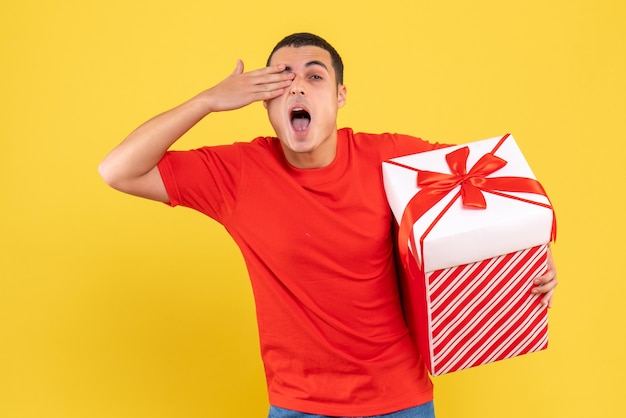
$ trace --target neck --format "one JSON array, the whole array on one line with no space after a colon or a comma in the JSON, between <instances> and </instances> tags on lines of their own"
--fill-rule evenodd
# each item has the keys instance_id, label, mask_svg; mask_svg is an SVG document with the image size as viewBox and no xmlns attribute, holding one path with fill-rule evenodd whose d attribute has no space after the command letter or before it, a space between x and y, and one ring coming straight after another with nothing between
<instances>
[{"instance_id":1,"label":"neck","mask_svg":"<svg viewBox=\"0 0 626 418\"><path fill-rule=\"evenodd\" d=\"M336 155L336 151L331 155L326 155L323 157L313 156L314 152L298 153L285 153L286 158L289 163L293 166L300 169L312 169L321 168L325 167L329 165L333 162Z\"/></svg>"},{"instance_id":2,"label":"neck","mask_svg":"<svg viewBox=\"0 0 626 418\"><path fill-rule=\"evenodd\" d=\"M281 143L284 155L289 164L300 169L313 169L326 167L334 161L337 153L337 131L335 129L332 135L314 148L307 151L297 152Z\"/></svg>"}]
</instances>

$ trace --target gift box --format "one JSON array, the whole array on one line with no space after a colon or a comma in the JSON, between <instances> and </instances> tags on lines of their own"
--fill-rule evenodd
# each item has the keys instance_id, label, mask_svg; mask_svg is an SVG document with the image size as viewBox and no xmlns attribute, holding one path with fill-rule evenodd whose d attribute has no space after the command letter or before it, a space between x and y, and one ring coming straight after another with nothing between
<instances>
[{"instance_id":1,"label":"gift box","mask_svg":"<svg viewBox=\"0 0 626 418\"><path fill-rule=\"evenodd\" d=\"M541 296L531 294L533 280L547 270L547 246L556 234L554 211L543 188L537 180L512 136L507 135L393 159L383 163L383 177L386 195L398 224L398 251L404 270L400 280L406 319L418 347L431 374L435 376L547 348L547 310L540 302Z\"/></svg>"}]
</instances>

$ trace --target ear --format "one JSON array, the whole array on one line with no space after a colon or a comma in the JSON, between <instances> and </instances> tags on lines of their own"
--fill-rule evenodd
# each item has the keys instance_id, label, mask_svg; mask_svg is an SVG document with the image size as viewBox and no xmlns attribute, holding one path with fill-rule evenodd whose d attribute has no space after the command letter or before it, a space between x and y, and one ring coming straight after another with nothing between
<instances>
[{"instance_id":1,"label":"ear","mask_svg":"<svg viewBox=\"0 0 626 418\"><path fill-rule=\"evenodd\" d=\"M347 88L345 85L341 84L342 85L338 85L338 108L341 108L346 104Z\"/></svg>"}]
</instances>

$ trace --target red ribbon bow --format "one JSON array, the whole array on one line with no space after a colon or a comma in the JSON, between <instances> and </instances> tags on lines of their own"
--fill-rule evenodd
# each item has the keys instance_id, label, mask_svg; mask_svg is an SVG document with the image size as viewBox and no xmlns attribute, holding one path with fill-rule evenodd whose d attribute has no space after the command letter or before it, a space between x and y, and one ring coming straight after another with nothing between
<instances>
[{"instance_id":1,"label":"red ribbon bow","mask_svg":"<svg viewBox=\"0 0 626 418\"><path fill-rule=\"evenodd\" d=\"M553 210L552 206L506 194L501 192L521 192L539 194L547 197L546 192L537 180L529 178L517 177L486 177L505 166L508 162L494 155L496 151L509 135L507 134L501 139L492 152L483 155L467 173L466 167L469 150L467 146L458 149L446 155L446 160L451 172L450 174L420 170L390 161L394 164L417 171L417 185L421 188L418 192L408 203L402 217L398 234L399 251L405 266L413 271L415 266L411 263L407 244L410 240L410 247L417 256L413 230L413 224L456 187L460 185L460 190L426 230L420 239L422 245L424 239L436 224L458 198L462 198L463 205L471 208L486 209L486 203L483 193L487 192L501 196L545 207ZM556 239L556 224L554 214L551 235L551 240ZM423 250L418 268L423 272Z\"/></svg>"},{"instance_id":2,"label":"red ribbon bow","mask_svg":"<svg viewBox=\"0 0 626 418\"><path fill-rule=\"evenodd\" d=\"M466 170L466 164L470 149L466 146L458 149L446 155L445 157L452 174L441 173L422 170L417 170L418 174L417 185L422 188L433 194L446 194L455 187L460 185L462 201L464 206L472 207L482 209L486 209L486 201L480 189L487 189L494 179L484 178L488 175L498 170L506 165L506 161L490 153L483 155L471 169L468 174Z\"/></svg>"}]
</instances>

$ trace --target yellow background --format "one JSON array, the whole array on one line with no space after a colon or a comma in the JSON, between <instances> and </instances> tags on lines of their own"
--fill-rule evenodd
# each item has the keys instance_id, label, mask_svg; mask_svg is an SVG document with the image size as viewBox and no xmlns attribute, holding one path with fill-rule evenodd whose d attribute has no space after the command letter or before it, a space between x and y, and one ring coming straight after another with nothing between
<instances>
[{"instance_id":1,"label":"yellow background","mask_svg":"<svg viewBox=\"0 0 626 418\"><path fill-rule=\"evenodd\" d=\"M550 318L550 348L546 351L436 378L437 417L614 417L624 415L626 384L624 222L626 87L626 12L623 0L323 1L312 2L111 0L87 1L4 0L0 6L0 246L0 418L264 417L267 409L263 370L259 357L252 296L239 252L221 227L198 214L119 194L105 186L95 171L100 160L138 124L213 85L231 72L238 57L251 69L263 66L271 47L284 35L301 30L319 33L335 45L345 59L348 104L340 113L340 125L371 132L394 131L446 142L466 142L512 132L557 209L559 234L554 250L561 280ZM255 135L273 133L260 103L239 111L210 116L175 146L181 148L251 139Z\"/></svg>"}]
</instances>

